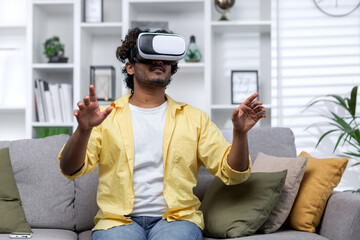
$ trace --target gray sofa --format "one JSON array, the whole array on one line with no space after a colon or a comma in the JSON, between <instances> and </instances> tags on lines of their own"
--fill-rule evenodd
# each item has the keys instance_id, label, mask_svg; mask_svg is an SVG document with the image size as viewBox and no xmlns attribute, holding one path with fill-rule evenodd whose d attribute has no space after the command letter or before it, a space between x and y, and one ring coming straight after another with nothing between
<instances>
[{"instance_id":1,"label":"gray sofa","mask_svg":"<svg viewBox=\"0 0 360 240\"><path fill-rule=\"evenodd\" d=\"M34 232L32 240L48 239L79 239L83 240L91 238L91 229L94 225L93 219L98 209L96 203L97 171L72 181L68 181L60 172L57 161L58 152L68 139L68 135L59 135L40 139L9 141L0 141L0 148L9 147L13 170L27 219ZM290 240L294 239L319 240L325 239L338 240L354 240L360 238L360 194L356 194L340 192L334 192L328 201L324 216L316 233L301 232L289 229L282 229L275 233L269 234L257 234L241 238L245 240L276 239ZM269 155L284 157L296 157L296 152L293 133L289 128L258 128L249 131L249 143L250 153L253 161L259 151ZM200 168L198 186L193 190L201 200L208 185L214 178L204 168ZM232 133L228 131L223 131L225 137L231 142ZM0 240L9 239L8 234L0 234Z\"/></svg>"}]
</instances>

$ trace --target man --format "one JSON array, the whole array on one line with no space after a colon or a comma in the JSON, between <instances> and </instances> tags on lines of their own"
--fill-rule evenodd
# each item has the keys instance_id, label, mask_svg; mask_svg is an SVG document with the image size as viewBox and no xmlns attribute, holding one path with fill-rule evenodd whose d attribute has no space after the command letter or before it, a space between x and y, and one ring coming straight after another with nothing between
<instances>
[{"instance_id":1,"label":"man","mask_svg":"<svg viewBox=\"0 0 360 240\"><path fill-rule=\"evenodd\" d=\"M112 102L109 107L100 109L96 98L94 86L90 86L90 96L84 97L83 102L79 102L74 114L78 122L78 127L60 153L59 160L62 171L70 180L91 172L99 165L99 182L97 194L97 202L100 208L95 218L95 225L91 239L202 239L203 215L199 210L200 202L192 193L197 181L198 168L203 165L214 175L220 178L226 184L237 184L246 180L250 174L251 164L248 151L247 132L255 125L258 120L265 117L265 109L260 101L254 101L258 94L254 94L236 109L231 117L234 126L232 146L225 140L220 131L205 113L186 104L176 102L165 94L165 89L177 68L177 61L143 59L139 54L139 36L148 36L137 27L129 32L116 54L118 59L126 63L124 68L125 80L132 93Z\"/></svg>"}]
</instances>

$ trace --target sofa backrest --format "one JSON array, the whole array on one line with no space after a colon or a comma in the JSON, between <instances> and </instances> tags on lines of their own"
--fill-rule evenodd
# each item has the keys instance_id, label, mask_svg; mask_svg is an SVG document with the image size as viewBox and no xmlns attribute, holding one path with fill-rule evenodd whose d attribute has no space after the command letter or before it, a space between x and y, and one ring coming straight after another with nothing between
<instances>
[{"instance_id":1,"label":"sofa backrest","mask_svg":"<svg viewBox=\"0 0 360 240\"><path fill-rule=\"evenodd\" d=\"M68 135L59 135L40 139L30 139L11 141L0 141L0 148L9 147L10 157L15 178L20 195L27 220L32 228L53 228L73 230L75 226L74 209L73 210L74 192L75 190L73 181L67 181L59 170L57 159L58 153L69 137Z\"/></svg>"}]
</instances>

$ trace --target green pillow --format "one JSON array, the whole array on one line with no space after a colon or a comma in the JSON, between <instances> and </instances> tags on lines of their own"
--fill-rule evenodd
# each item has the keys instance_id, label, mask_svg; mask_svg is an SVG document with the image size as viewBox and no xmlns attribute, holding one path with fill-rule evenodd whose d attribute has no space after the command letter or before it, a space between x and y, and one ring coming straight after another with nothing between
<instances>
[{"instance_id":1,"label":"green pillow","mask_svg":"<svg viewBox=\"0 0 360 240\"><path fill-rule=\"evenodd\" d=\"M9 148L0 149L0 217L0 233L23 232L32 232L29 224L26 219L24 211L22 207L20 197L14 177L11 163L10 159Z\"/></svg>"},{"instance_id":2,"label":"green pillow","mask_svg":"<svg viewBox=\"0 0 360 240\"><path fill-rule=\"evenodd\" d=\"M204 215L205 227L204 232L206 236L218 238L230 238L246 236L254 233L263 225L277 202L286 179L287 170L267 173L263 172L251 173L247 181L237 185L227 186L221 180L217 178L211 183L205 195L200 208Z\"/></svg>"}]
</instances>

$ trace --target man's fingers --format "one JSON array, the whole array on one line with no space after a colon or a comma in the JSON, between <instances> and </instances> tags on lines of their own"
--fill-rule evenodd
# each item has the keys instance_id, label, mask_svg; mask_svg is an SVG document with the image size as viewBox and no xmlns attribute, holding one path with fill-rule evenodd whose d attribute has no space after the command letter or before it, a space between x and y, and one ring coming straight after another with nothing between
<instances>
[{"instance_id":1,"label":"man's fingers","mask_svg":"<svg viewBox=\"0 0 360 240\"><path fill-rule=\"evenodd\" d=\"M84 105L87 106L90 104L90 100L89 96L85 96L83 99Z\"/></svg>"},{"instance_id":2,"label":"man's fingers","mask_svg":"<svg viewBox=\"0 0 360 240\"><path fill-rule=\"evenodd\" d=\"M90 95L90 101L92 102L96 102L97 100L95 89L94 85L90 85L89 87Z\"/></svg>"},{"instance_id":3,"label":"man's fingers","mask_svg":"<svg viewBox=\"0 0 360 240\"><path fill-rule=\"evenodd\" d=\"M256 107L258 108L254 109L256 113L260 113L261 112L265 113L266 111L267 110L263 107Z\"/></svg>"},{"instance_id":4,"label":"man's fingers","mask_svg":"<svg viewBox=\"0 0 360 240\"><path fill-rule=\"evenodd\" d=\"M111 113L113 108L111 107L107 107L102 113L105 119L110 113Z\"/></svg>"},{"instance_id":5,"label":"man's fingers","mask_svg":"<svg viewBox=\"0 0 360 240\"><path fill-rule=\"evenodd\" d=\"M261 101L254 101L248 106L253 109L263 104Z\"/></svg>"},{"instance_id":6,"label":"man's fingers","mask_svg":"<svg viewBox=\"0 0 360 240\"><path fill-rule=\"evenodd\" d=\"M257 96L258 98L259 92L258 94L257 92L253 94L244 101L243 104L248 106L254 101Z\"/></svg>"},{"instance_id":7,"label":"man's fingers","mask_svg":"<svg viewBox=\"0 0 360 240\"><path fill-rule=\"evenodd\" d=\"M79 110L74 110L73 113L74 116L77 117L79 113Z\"/></svg>"},{"instance_id":8,"label":"man's fingers","mask_svg":"<svg viewBox=\"0 0 360 240\"><path fill-rule=\"evenodd\" d=\"M79 110L83 110L85 107L81 101L80 100L77 104L77 105L79 109Z\"/></svg>"}]
</instances>

